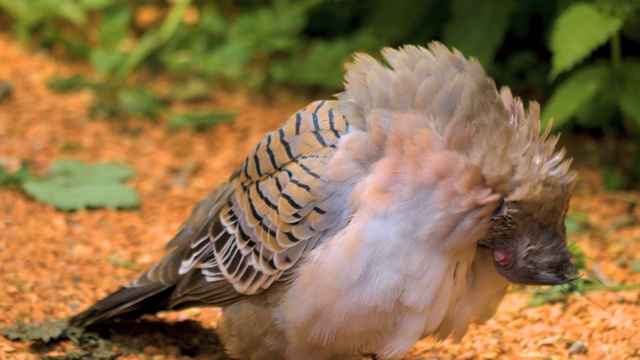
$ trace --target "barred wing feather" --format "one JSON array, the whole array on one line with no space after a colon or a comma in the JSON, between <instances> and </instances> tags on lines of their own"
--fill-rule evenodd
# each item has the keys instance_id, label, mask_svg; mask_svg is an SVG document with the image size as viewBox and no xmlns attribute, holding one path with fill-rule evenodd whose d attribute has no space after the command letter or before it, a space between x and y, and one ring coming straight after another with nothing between
<instances>
[{"instance_id":1,"label":"barred wing feather","mask_svg":"<svg viewBox=\"0 0 640 360\"><path fill-rule=\"evenodd\" d=\"M250 152L245 161L232 175L229 180L196 206L178 234L167 245L168 254L137 279L71 320L73 325L84 326L116 316L136 316L161 310L203 305L222 306L242 297L259 293L266 289L275 281L284 280L304 253L309 251L323 238L336 231L335 227L346 215L346 200L336 197L337 186L328 182L323 177L340 138L349 132L349 124L330 101L320 101L311 104L292 116L277 130L269 134Z\"/></svg>"}]
</instances>

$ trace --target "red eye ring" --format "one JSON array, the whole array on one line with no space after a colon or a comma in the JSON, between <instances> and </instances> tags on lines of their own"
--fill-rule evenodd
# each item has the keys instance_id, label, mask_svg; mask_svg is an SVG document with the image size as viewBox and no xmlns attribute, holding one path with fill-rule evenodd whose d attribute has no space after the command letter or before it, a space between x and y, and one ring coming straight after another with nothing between
<instances>
[{"instance_id":1,"label":"red eye ring","mask_svg":"<svg viewBox=\"0 0 640 360\"><path fill-rule=\"evenodd\" d=\"M502 266L504 266L508 265L511 261L511 256L510 252L507 251L502 249L494 249L493 253L495 262Z\"/></svg>"}]
</instances>

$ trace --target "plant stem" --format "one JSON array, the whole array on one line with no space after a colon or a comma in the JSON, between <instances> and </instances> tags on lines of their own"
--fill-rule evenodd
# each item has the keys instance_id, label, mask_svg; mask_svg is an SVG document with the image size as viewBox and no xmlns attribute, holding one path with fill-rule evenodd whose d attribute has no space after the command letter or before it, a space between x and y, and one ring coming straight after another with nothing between
<instances>
[{"instance_id":1,"label":"plant stem","mask_svg":"<svg viewBox=\"0 0 640 360\"><path fill-rule=\"evenodd\" d=\"M116 72L117 76L122 80L145 59L151 52L159 47L167 41L172 36L179 25L184 14L192 0L176 0L167 17L157 31L149 30L143 35L136 50L132 52Z\"/></svg>"}]
</instances>

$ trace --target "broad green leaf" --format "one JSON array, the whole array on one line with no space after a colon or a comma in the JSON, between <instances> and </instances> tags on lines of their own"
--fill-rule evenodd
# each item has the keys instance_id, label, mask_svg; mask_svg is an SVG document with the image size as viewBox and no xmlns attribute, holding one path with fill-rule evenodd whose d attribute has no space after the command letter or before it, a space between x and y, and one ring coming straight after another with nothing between
<instances>
[{"instance_id":1,"label":"broad green leaf","mask_svg":"<svg viewBox=\"0 0 640 360\"><path fill-rule=\"evenodd\" d=\"M580 107L576 113L577 123L586 128L605 128L617 113L618 103L617 105L618 92L614 90L612 84L608 82L611 78L605 80L602 86L602 90L606 89L606 91L598 91L597 95L595 96Z\"/></svg>"},{"instance_id":2,"label":"broad green leaf","mask_svg":"<svg viewBox=\"0 0 640 360\"><path fill-rule=\"evenodd\" d=\"M148 91L140 89L126 89L118 92L117 95L118 101L121 106L133 115L138 115L150 117L154 117L161 108L162 105L156 99L152 93Z\"/></svg>"},{"instance_id":3,"label":"broad green leaf","mask_svg":"<svg viewBox=\"0 0 640 360\"><path fill-rule=\"evenodd\" d=\"M59 209L66 210L75 210L87 207L96 208L100 207L123 208L135 207L141 202L135 191L121 182L133 175L132 169L116 164L102 164L88 165L72 160L61 160L54 163L46 176L40 179L31 179L24 182L22 186L23 190L40 201L50 204Z\"/></svg>"},{"instance_id":4,"label":"broad green leaf","mask_svg":"<svg viewBox=\"0 0 640 360\"><path fill-rule=\"evenodd\" d=\"M483 1L471 0L453 0L451 4L452 15L444 29L443 39L444 43L459 50L467 56L474 56L487 67L492 61L496 51L502 44L509 25L509 16L514 3L509 0L487 0Z\"/></svg>"},{"instance_id":5,"label":"broad green leaf","mask_svg":"<svg viewBox=\"0 0 640 360\"><path fill-rule=\"evenodd\" d=\"M623 24L623 20L612 16L605 16L594 4L584 3L577 3L568 7L558 18L552 31L550 46L552 54L552 70L550 75L553 79L560 73L571 69L578 63L587 57L596 49L607 42L610 38L620 30Z\"/></svg>"},{"instance_id":6,"label":"broad green leaf","mask_svg":"<svg viewBox=\"0 0 640 360\"><path fill-rule=\"evenodd\" d=\"M592 100L601 89L606 80L609 75L609 68L603 65L593 65L579 70L570 75L565 81L559 84L543 108L541 116L542 126L540 127L544 130L551 117L554 121L553 125L555 129L559 128L579 112L582 107L588 102Z\"/></svg>"}]
</instances>

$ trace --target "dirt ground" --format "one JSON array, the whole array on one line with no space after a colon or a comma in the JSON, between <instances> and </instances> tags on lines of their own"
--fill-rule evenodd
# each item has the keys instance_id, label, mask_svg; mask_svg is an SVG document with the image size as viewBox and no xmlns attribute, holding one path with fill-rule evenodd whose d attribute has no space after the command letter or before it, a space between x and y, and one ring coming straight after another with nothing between
<instances>
[{"instance_id":1,"label":"dirt ground","mask_svg":"<svg viewBox=\"0 0 640 360\"><path fill-rule=\"evenodd\" d=\"M168 132L161 124L135 119L124 129L111 123L90 120L86 112L92 96L87 92L61 94L49 91L44 83L51 75L72 75L78 67L56 60L45 53L25 49L5 34L0 34L0 80L14 84L13 96L0 101L0 165L14 170L22 160L41 175L55 159L70 158L91 162L118 162L136 169L136 175L130 182L144 200L137 210L86 210L75 212L61 212L34 200L18 190L0 189L0 327L13 326L20 320L30 324L38 324L48 319L66 318L120 287L162 256L164 246L188 214L191 207L225 179L263 135L311 100L290 95L267 99L247 94L214 93L213 102L220 110L234 110L239 114L234 121L204 133ZM517 288L509 293L496 316L486 324L472 327L462 342L422 340L404 359L617 359L640 358L640 295L638 291L595 291L557 303L534 307L526 306L531 297L530 289ZM584 214L586 230L572 233L570 240L577 243L588 259L587 267L608 285L640 283L640 273L631 270L640 260L639 193L604 192L598 169L578 164L580 178L572 204L572 212ZM191 309L153 317L141 324L113 331L115 338L139 350L139 354L119 357L129 359L225 359L214 329L219 313L217 309ZM69 342L46 346L12 342L0 337L0 359L31 359L64 354L71 346ZM571 150L581 154L586 164L602 150L598 143L586 141ZM196 169L185 177L183 169Z\"/></svg>"}]
</instances>

